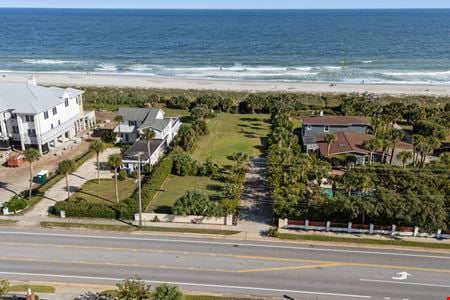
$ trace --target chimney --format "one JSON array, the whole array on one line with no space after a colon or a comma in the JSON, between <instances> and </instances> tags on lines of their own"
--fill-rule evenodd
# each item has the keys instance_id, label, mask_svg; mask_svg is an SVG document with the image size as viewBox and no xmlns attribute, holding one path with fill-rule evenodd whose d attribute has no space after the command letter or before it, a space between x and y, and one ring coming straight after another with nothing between
<instances>
[{"instance_id":1,"label":"chimney","mask_svg":"<svg viewBox=\"0 0 450 300\"><path fill-rule=\"evenodd\" d=\"M320 112L320 117L323 117L324 115L324 113L322 109Z\"/></svg>"},{"instance_id":2,"label":"chimney","mask_svg":"<svg viewBox=\"0 0 450 300\"><path fill-rule=\"evenodd\" d=\"M33 75L28 79L27 83L31 85L35 85L36 87L37 83L36 79Z\"/></svg>"}]
</instances>

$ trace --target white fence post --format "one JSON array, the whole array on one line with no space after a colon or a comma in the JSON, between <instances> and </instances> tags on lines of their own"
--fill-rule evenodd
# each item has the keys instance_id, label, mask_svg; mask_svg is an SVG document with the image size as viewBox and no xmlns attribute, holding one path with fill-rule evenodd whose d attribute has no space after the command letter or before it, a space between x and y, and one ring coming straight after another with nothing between
<instances>
[{"instance_id":1,"label":"white fence post","mask_svg":"<svg viewBox=\"0 0 450 300\"><path fill-rule=\"evenodd\" d=\"M437 232L436 237L437 239L441 239L442 233L442 229L438 229Z\"/></svg>"},{"instance_id":2,"label":"white fence post","mask_svg":"<svg viewBox=\"0 0 450 300\"><path fill-rule=\"evenodd\" d=\"M326 231L329 232L330 231L330 227L331 223L332 222L328 221L326 223Z\"/></svg>"},{"instance_id":3,"label":"white fence post","mask_svg":"<svg viewBox=\"0 0 450 300\"><path fill-rule=\"evenodd\" d=\"M420 227L416 226L415 225L413 235L414 237L418 236L419 232L419 228Z\"/></svg>"},{"instance_id":4,"label":"white fence post","mask_svg":"<svg viewBox=\"0 0 450 300\"><path fill-rule=\"evenodd\" d=\"M347 229L348 233L351 233L352 231L352 222L348 222L348 228Z\"/></svg>"},{"instance_id":5,"label":"white fence post","mask_svg":"<svg viewBox=\"0 0 450 300\"><path fill-rule=\"evenodd\" d=\"M305 230L308 230L309 228L309 220L305 220Z\"/></svg>"},{"instance_id":6,"label":"white fence post","mask_svg":"<svg viewBox=\"0 0 450 300\"><path fill-rule=\"evenodd\" d=\"M374 224L369 224L369 234L373 234L374 232Z\"/></svg>"},{"instance_id":7,"label":"white fence post","mask_svg":"<svg viewBox=\"0 0 450 300\"><path fill-rule=\"evenodd\" d=\"M395 235L396 233L396 225L392 225L391 234L391 235Z\"/></svg>"}]
</instances>

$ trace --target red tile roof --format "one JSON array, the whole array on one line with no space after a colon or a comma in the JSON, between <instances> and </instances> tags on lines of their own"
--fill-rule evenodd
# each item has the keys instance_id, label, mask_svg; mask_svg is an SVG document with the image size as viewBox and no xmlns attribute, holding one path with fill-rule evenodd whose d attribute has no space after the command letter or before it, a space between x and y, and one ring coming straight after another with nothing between
<instances>
[{"instance_id":1,"label":"red tile roof","mask_svg":"<svg viewBox=\"0 0 450 300\"><path fill-rule=\"evenodd\" d=\"M312 125L352 125L357 124L368 125L368 120L366 117L360 116L321 116L318 115L314 116L302 116L303 124Z\"/></svg>"}]
</instances>

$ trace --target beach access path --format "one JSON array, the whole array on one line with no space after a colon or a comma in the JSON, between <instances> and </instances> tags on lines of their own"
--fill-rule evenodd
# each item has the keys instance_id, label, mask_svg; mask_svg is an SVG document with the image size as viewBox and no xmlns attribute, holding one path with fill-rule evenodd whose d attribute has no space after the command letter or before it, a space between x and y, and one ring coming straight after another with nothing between
<instances>
[{"instance_id":1,"label":"beach access path","mask_svg":"<svg viewBox=\"0 0 450 300\"><path fill-rule=\"evenodd\" d=\"M317 82L285 81L255 81L233 80L189 79L185 78L163 77L144 75L100 74L73 73L69 74L59 73L36 73L0 72L0 82L25 82L33 74L39 84L70 86L91 86L114 87L145 88L173 89L239 91L248 92L294 92L317 93L348 93L357 92L361 93L366 92L373 94L408 95L450 96L450 85L402 84L371 84L369 81L364 84L358 83L335 83L325 82L321 83Z\"/></svg>"}]
</instances>

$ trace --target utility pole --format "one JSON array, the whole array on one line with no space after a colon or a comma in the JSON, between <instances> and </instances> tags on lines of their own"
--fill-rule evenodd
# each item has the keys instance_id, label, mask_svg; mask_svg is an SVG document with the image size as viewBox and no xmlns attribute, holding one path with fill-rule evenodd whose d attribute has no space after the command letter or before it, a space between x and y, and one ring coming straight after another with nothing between
<instances>
[{"instance_id":1,"label":"utility pole","mask_svg":"<svg viewBox=\"0 0 450 300\"><path fill-rule=\"evenodd\" d=\"M139 153L138 156L138 192L139 210L139 227L142 228L142 206L141 187L141 153Z\"/></svg>"}]
</instances>

